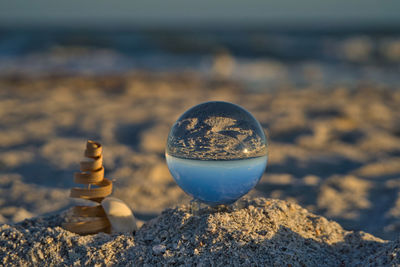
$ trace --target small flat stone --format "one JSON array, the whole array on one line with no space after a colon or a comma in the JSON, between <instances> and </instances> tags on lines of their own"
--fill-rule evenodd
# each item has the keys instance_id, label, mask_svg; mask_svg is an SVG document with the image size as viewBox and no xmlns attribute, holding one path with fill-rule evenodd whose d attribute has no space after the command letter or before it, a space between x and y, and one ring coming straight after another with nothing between
<instances>
[{"instance_id":1,"label":"small flat stone","mask_svg":"<svg viewBox=\"0 0 400 267\"><path fill-rule=\"evenodd\" d=\"M153 246L152 251L153 249L154 254L159 255L165 253L166 249L166 247L167 246L161 244Z\"/></svg>"}]
</instances>

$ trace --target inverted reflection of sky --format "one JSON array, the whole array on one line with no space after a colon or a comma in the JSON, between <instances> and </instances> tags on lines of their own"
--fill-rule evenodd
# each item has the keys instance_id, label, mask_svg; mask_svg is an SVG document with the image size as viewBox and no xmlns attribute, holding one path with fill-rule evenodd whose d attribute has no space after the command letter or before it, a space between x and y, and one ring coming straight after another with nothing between
<instances>
[{"instance_id":1,"label":"inverted reflection of sky","mask_svg":"<svg viewBox=\"0 0 400 267\"><path fill-rule=\"evenodd\" d=\"M227 204L232 203L242 196L249 192L259 181L265 169L267 161L267 156L241 160L216 161L194 160L184 159L171 156L166 153L166 158L169 169L176 182L184 191L195 199L210 204Z\"/></svg>"}]
</instances>

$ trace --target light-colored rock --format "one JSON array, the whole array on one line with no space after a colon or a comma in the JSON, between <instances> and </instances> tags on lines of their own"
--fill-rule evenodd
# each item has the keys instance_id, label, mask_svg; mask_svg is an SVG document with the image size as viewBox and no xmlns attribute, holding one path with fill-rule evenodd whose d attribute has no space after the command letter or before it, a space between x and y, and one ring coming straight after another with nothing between
<instances>
[{"instance_id":1,"label":"light-colored rock","mask_svg":"<svg viewBox=\"0 0 400 267\"><path fill-rule=\"evenodd\" d=\"M107 197L100 203L104 209L111 224L112 228L112 233L117 233L132 232L137 230L136 220L134 216L132 211L128 205L121 200L113 197Z\"/></svg>"},{"instance_id":2,"label":"light-colored rock","mask_svg":"<svg viewBox=\"0 0 400 267\"><path fill-rule=\"evenodd\" d=\"M166 250L166 246L162 244L157 245L153 246L152 251L153 249L154 254L158 255L163 254Z\"/></svg>"}]
</instances>

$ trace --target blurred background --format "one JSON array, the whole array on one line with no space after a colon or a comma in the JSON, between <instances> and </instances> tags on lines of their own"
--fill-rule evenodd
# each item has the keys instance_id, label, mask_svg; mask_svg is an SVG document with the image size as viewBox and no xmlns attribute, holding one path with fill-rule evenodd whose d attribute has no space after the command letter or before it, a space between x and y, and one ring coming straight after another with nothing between
<instances>
[{"instance_id":1,"label":"blurred background","mask_svg":"<svg viewBox=\"0 0 400 267\"><path fill-rule=\"evenodd\" d=\"M268 133L270 142L269 164L260 184L249 195L279 198L298 203L311 211L337 221L350 230L362 230L387 239L395 239L400 232L400 4L398 0L331 1L307 0L303 1L287 0L277 2L224 0L220 1L111 1L97 0L56 2L48 0L38 0L31 4L21 0L7 1L0 0L0 223L14 223L33 216L62 212L75 202L67 197L88 139L95 139L104 145L106 176L115 180L114 194L128 203L142 222L154 217L164 209L190 201L170 177L164 158L165 143L170 127L182 113L192 106L205 101L220 100L237 103L252 112Z\"/></svg>"},{"instance_id":2,"label":"blurred background","mask_svg":"<svg viewBox=\"0 0 400 267\"><path fill-rule=\"evenodd\" d=\"M182 1L174 0L166 2L158 0L133 2L128 0L111 3L107 1L71 1L58 3L48 0L40 0L28 5L23 0L13 1L0 1L0 71L2 75L18 74L37 75L52 73L83 73L88 74L119 73L133 70L172 71L192 70L207 75L216 73L254 84L262 83L261 87L274 86L279 83L353 83L361 80L389 84L396 83L400 58L400 46L398 36L400 3L396 1L331 1L305 0L301 5L293 0L288 0L271 3L259 0L245 1L219 1L215 3L208 1Z\"/></svg>"}]
</instances>

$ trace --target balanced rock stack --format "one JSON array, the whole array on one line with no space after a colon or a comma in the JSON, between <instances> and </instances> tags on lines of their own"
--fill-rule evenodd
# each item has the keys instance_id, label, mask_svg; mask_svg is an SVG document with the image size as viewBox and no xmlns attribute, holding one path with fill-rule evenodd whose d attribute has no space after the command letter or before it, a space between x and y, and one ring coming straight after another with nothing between
<instances>
[{"instance_id":1,"label":"balanced rock stack","mask_svg":"<svg viewBox=\"0 0 400 267\"><path fill-rule=\"evenodd\" d=\"M72 210L72 214L68 220L63 226L65 229L78 234L93 234L101 232L105 232L109 233L111 229L110 223L102 206L100 205L101 201L106 197L112 193L112 182L106 178L104 178L104 168L102 164L102 147L100 143L88 140L84 156L92 160L86 161L82 161L80 164L80 172L74 173L74 182L80 184L87 185L86 188L75 187L71 189L70 197L75 198L79 198L89 200L99 204L94 206L75 206Z\"/></svg>"}]
</instances>

